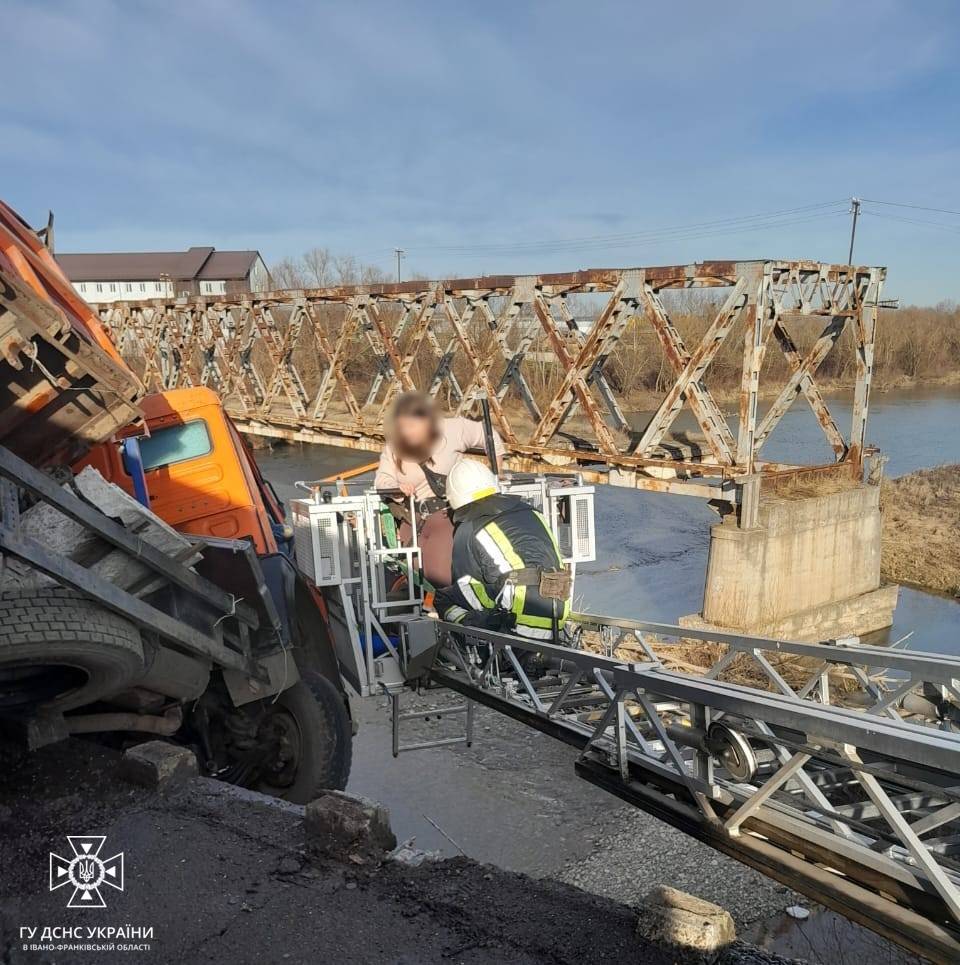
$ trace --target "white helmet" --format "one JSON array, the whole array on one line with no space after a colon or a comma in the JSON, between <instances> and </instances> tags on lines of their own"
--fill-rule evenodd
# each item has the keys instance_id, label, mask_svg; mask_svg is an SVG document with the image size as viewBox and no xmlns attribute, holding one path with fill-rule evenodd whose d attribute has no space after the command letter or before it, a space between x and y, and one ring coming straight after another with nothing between
<instances>
[{"instance_id":1,"label":"white helmet","mask_svg":"<svg viewBox=\"0 0 960 965\"><path fill-rule=\"evenodd\" d=\"M451 507L456 510L470 503L501 491L498 477L484 464L469 458L461 458L455 463L447 477L446 488L446 497Z\"/></svg>"}]
</instances>

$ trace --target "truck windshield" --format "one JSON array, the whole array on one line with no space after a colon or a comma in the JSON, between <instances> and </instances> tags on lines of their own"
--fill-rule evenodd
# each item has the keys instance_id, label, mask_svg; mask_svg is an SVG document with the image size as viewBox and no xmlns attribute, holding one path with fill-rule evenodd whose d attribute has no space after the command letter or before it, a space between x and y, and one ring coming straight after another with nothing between
<instances>
[{"instance_id":1,"label":"truck windshield","mask_svg":"<svg viewBox=\"0 0 960 965\"><path fill-rule=\"evenodd\" d=\"M212 451L211 439L205 422L201 419L182 424L154 430L149 437L140 437L140 449L144 470L146 471L196 458L208 454Z\"/></svg>"}]
</instances>

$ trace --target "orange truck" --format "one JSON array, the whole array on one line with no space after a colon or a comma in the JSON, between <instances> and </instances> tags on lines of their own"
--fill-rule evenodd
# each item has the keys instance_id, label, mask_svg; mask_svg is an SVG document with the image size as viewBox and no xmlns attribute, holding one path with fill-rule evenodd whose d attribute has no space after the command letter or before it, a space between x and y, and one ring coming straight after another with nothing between
<instances>
[{"instance_id":1,"label":"orange truck","mask_svg":"<svg viewBox=\"0 0 960 965\"><path fill-rule=\"evenodd\" d=\"M122 745L158 735L192 746L205 773L303 804L324 787L344 788L351 766L352 721L323 599L296 568L283 506L260 472L250 450L211 390L194 387L149 395L117 351L93 310L77 296L39 234L0 201L0 551L4 562L0 587L0 744L31 749L78 733Z\"/></svg>"}]
</instances>

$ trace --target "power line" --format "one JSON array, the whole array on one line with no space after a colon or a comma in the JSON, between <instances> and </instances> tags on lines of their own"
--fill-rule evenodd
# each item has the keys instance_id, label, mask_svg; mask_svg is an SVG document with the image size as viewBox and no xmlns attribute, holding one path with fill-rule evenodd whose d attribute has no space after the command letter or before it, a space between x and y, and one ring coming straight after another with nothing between
<instances>
[{"instance_id":1,"label":"power line","mask_svg":"<svg viewBox=\"0 0 960 965\"><path fill-rule=\"evenodd\" d=\"M867 203L889 206L900 207L945 214L960 216L960 211L955 210L924 206L911 203L884 201L873 199L860 199Z\"/></svg>"},{"instance_id":2,"label":"power line","mask_svg":"<svg viewBox=\"0 0 960 965\"><path fill-rule=\"evenodd\" d=\"M670 243L694 241L708 238L729 236L735 234L769 230L832 219L839 217L846 218L850 212L846 210L831 212L825 212L806 217L720 228L708 231L689 232L684 234L654 235L637 240L602 243L598 242L562 248L546 247L526 250L549 253L564 253L600 249L604 250L649 248ZM467 257L476 257L478 253L471 249L445 251L445 255L452 258ZM511 249L503 251L495 249L479 253L491 255L516 253Z\"/></svg>"},{"instance_id":3,"label":"power line","mask_svg":"<svg viewBox=\"0 0 960 965\"><path fill-rule=\"evenodd\" d=\"M949 233L960 234L960 225L950 225L939 222L910 218L889 214L884 214L876 211L864 210L862 213L887 220L897 221L903 223L927 226L938 228Z\"/></svg>"},{"instance_id":4,"label":"power line","mask_svg":"<svg viewBox=\"0 0 960 965\"><path fill-rule=\"evenodd\" d=\"M564 242L532 244L524 246L495 246L479 249L468 246L452 246L442 249L444 253L458 255L526 253L531 252L559 253L598 249L617 249L639 247L691 240L801 224L847 214L845 209L796 218L781 218L720 226L709 229L676 229L638 234L621 240L616 238L579 242Z\"/></svg>"},{"instance_id":5,"label":"power line","mask_svg":"<svg viewBox=\"0 0 960 965\"><path fill-rule=\"evenodd\" d=\"M648 238L661 238L668 235L681 234L708 229L761 222L779 221L783 217L847 203L847 198L839 201L827 202L770 212L702 222L648 229L642 231L543 241L515 242L469 245L447 245L423 246L420 250L474 251L486 249L499 251L530 248L541 249L553 249L570 246L592 246L627 243Z\"/></svg>"},{"instance_id":6,"label":"power line","mask_svg":"<svg viewBox=\"0 0 960 965\"><path fill-rule=\"evenodd\" d=\"M670 240L681 240L699 236L701 232L714 233L713 229L721 229L718 233L741 226L746 227L763 227L797 223L793 220L783 220L789 216L824 210L848 204L848 199L835 200L763 213L631 232L561 239L464 245L408 245L408 251L426 252L431 251L465 254L523 251L562 251L569 248L629 246L649 239L657 241Z\"/></svg>"}]
</instances>

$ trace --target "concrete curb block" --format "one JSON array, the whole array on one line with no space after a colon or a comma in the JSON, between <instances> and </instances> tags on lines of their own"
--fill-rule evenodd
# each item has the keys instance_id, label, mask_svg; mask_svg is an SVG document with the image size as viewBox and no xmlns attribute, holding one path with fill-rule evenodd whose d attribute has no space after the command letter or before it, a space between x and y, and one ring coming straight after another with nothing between
<instances>
[{"instance_id":1,"label":"concrete curb block","mask_svg":"<svg viewBox=\"0 0 960 965\"><path fill-rule=\"evenodd\" d=\"M331 854L356 853L369 855L392 851L398 844L391 828L389 810L378 803L362 796L331 790L306 805L304 819L307 844L314 849Z\"/></svg>"},{"instance_id":2,"label":"concrete curb block","mask_svg":"<svg viewBox=\"0 0 960 965\"><path fill-rule=\"evenodd\" d=\"M694 962L711 961L720 955L736 938L735 925L729 912L717 905L667 886L658 886L649 893L639 911L637 934L647 941L668 947L673 951L678 962Z\"/></svg>"},{"instance_id":3,"label":"concrete curb block","mask_svg":"<svg viewBox=\"0 0 960 965\"><path fill-rule=\"evenodd\" d=\"M125 780L144 787L162 790L179 785L199 775L199 769L195 755L189 749L157 740L153 740L137 745L124 752L120 770L121 775Z\"/></svg>"}]
</instances>

